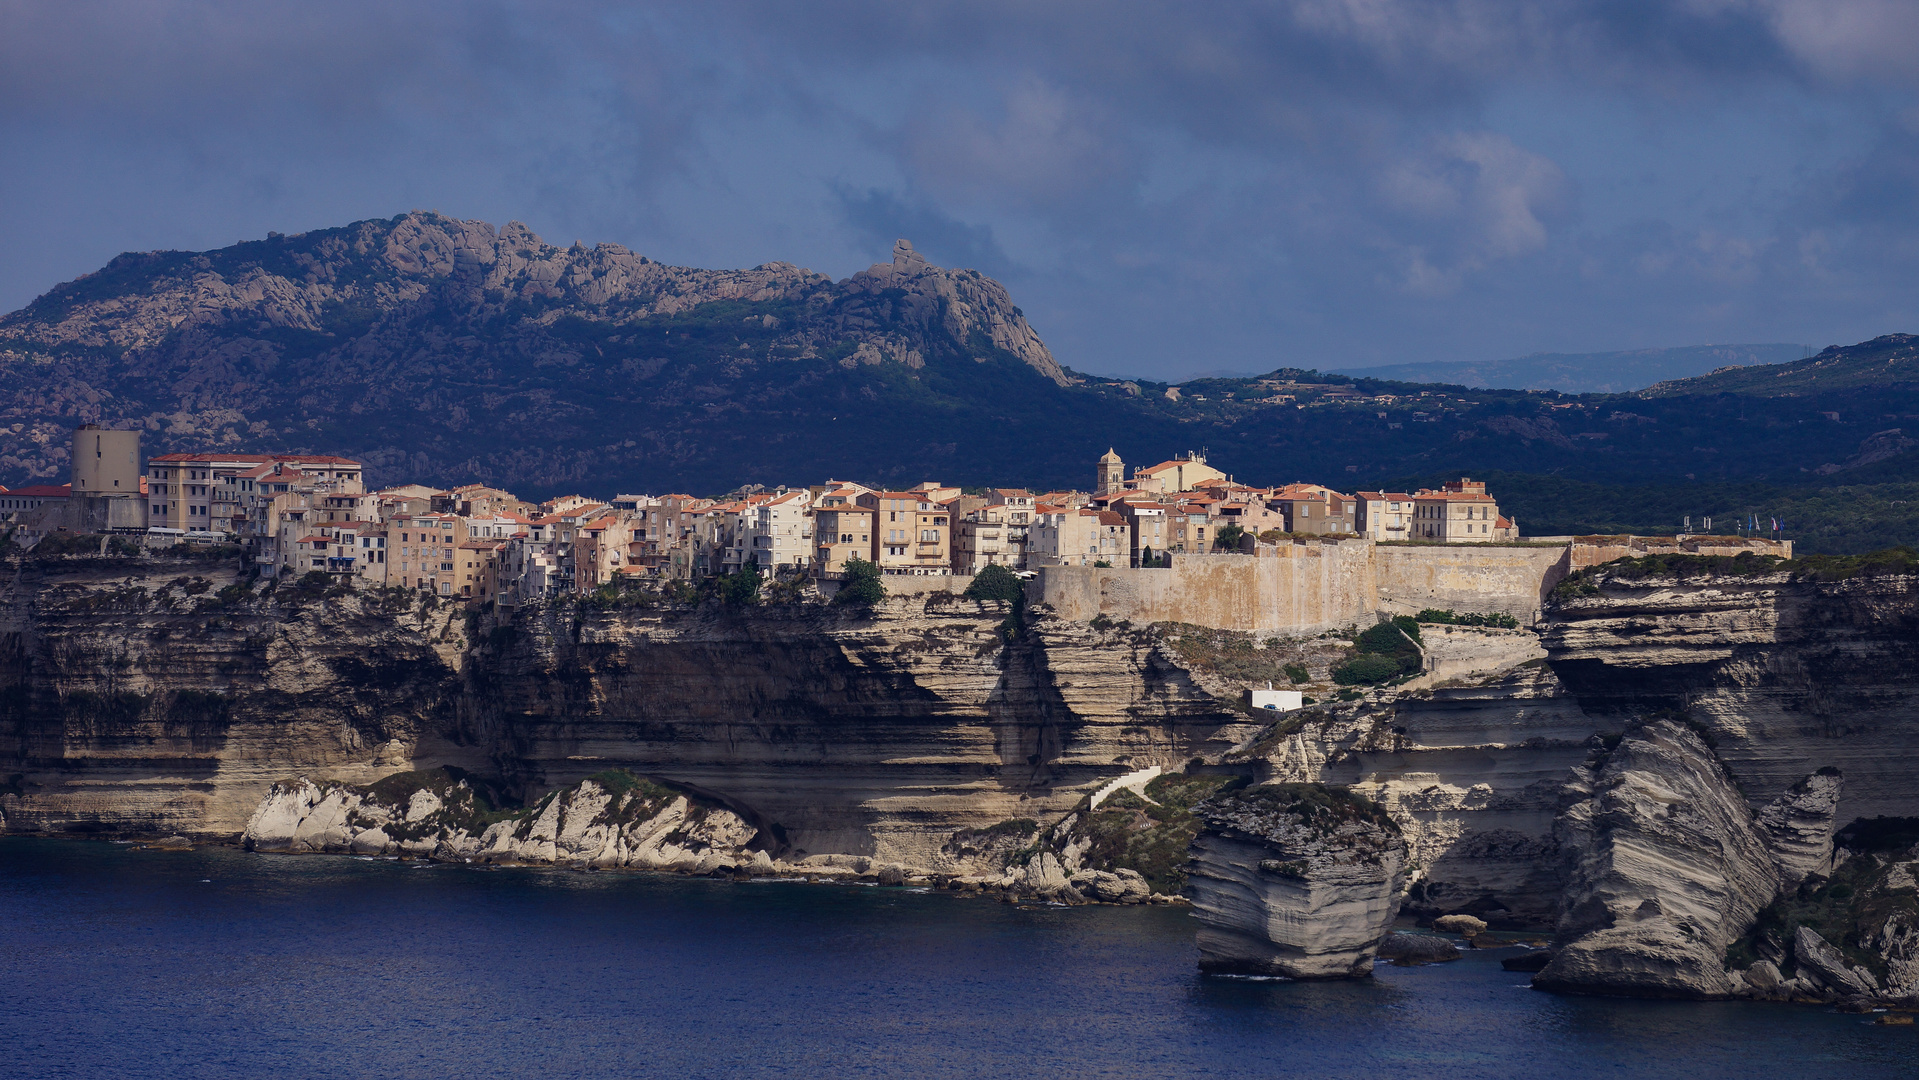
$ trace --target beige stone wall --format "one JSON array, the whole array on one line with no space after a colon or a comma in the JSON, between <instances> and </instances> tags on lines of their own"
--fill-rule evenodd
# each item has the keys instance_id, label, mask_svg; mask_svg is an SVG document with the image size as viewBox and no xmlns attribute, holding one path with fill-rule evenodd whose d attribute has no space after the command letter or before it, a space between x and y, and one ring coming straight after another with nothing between
<instances>
[{"instance_id":1,"label":"beige stone wall","mask_svg":"<svg viewBox=\"0 0 1919 1080\"><path fill-rule=\"evenodd\" d=\"M1415 613L1428 606L1466 612L1505 612L1528 624L1536 617L1544 596L1566 573L1566 547L1503 547L1483 544L1379 546L1368 540L1327 538L1260 545L1254 555L1173 555L1168 568L1043 567L1028 589L1031 601L1049 605L1059 617L1083 621L1099 616L1137 623L1172 621L1225 629L1296 634L1371 624L1379 614Z\"/></svg>"},{"instance_id":2,"label":"beige stone wall","mask_svg":"<svg viewBox=\"0 0 1919 1080\"><path fill-rule=\"evenodd\" d=\"M1682 554L1731 557L1746 552L1792 559L1793 542L1723 536L1645 537L1623 536L1587 536L1572 538L1571 569L1577 571L1627 557L1641 557L1652 554Z\"/></svg>"},{"instance_id":3,"label":"beige stone wall","mask_svg":"<svg viewBox=\"0 0 1919 1080\"><path fill-rule=\"evenodd\" d=\"M1537 617L1546 593L1569 573L1567 548L1560 546L1510 547L1476 544L1385 545L1374 548L1381 610L1389 614L1414 614L1425 608L1449 609L1461 612L1504 612L1527 624Z\"/></svg>"},{"instance_id":4,"label":"beige stone wall","mask_svg":"<svg viewBox=\"0 0 1919 1080\"><path fill-rule=\"evenodd\" d=\"M1377 604L1369 542L1329 540L1262 545L1256 555L1172 555L1168 568L1043 567L1029 589L1029 598L1050 606L1060 617L1085 621L1102 614L1114 620L1141 623L1172 621L1247 631L1306 632L1370 623Z\"/></svg>"}]
</instances>

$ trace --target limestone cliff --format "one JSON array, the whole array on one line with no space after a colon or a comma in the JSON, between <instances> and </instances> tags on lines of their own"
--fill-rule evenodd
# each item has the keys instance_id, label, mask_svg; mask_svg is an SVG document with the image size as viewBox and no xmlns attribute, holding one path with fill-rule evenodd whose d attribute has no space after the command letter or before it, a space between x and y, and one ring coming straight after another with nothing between
<instances>
[{"instance_id":1,"label":"limestone cliff","mask_svg":"<svg viewBox=\"0 0 1919 1080\"><path fill-rule=\"evenodd\" d=\"M810 603L749 609L554 605L500 617L473 615L408 594L248 583L237 559L51 557L10 563L0 604L0 773L0 809L9 830L238 837L273 783L298 777L364 786L392 773L456 766L526 803L613 768L702 790L774 835L793 859L840 854L953 874L978 869L953 836L1018 819L1054 821L1114 775L1220 754L1255 727L1196 686L1153 633L1034 618L1009 644L1005 609L941 593L892 599L869 615Z\"/></svg>"},{"instance_id":2,"label":"limestone cliff","mask_svg":"<svg viewBox=\"0 0 1919 1080\"><path fill-rule=\"evenodd\" d=\"M1365 798L1315 785L1272 785L1225 792L1200 803L1194 810L1205 825L1192 844L1189 891L1194 906L1201 970L1305 978L1352 977L1370 974L1373 959L1398 913L1407 849L1389 815Z\"/></svg>"},{"instance_id":3,"label":"limestone cliff","mask_svg":"<svg viewBox=\"0 0 1919 1080\"><path fill-rule=\"evenodd\" d=\"M1907 572L1820 577L1793 566L1716 568L1706 559L1675 559L1660 567L1605 568L1583 575L1553 598L1538 634L1547 657L1480 677L1401 694L1314 706L1275 723L1229 755L1269 779L1348 786L1385 806L1404 833L1412 859L1405 910L1422 918L1464 911L1511 930L1563 925L1568 941L1598 929L1562 921L1593 892L1590 878L1575 874L1589 829L1570 828L1561 811L1587 814L1612 791L1686 790L1715 808L1727 834L1661 835L1657 842L1686 872L1641 875L1641 898L1675 910L1688 906L1695 871L1728 876L1718 893L1739 898L1730 919L1717 919L1705 938L1671 943L1699 967L1695 975L1634 991L1612 975L1583 984L1596 991L1690 994L1745 992L1717 961L1706 970L1707 938L1721 948L1744 932L1767 866L1788 894L1802 881L1822 889L1834 870L1833 831L1859 819L1919 817L1918 671L1908 661L1919 641L1919 580ZM1618 746L1636 746L1661 718L1679 720L1704 749L1654 762L1628 776L1602 776ZM1899 960L1904 923L1881 916L1869 926L1846 922L1851 941L1872 941L1853 962L1889 968ZM1656 815L1656 798L1638 814L1623 853L1685 823Z\"/></svg>"},{"instance_id":4,"label":"limestone cliff","mask_svg":"<svg viewBox=\"0 0 1919 1080\"><path fill-rule=\"evenodd\" d=\"M618 769L751 825L753 840L711 849L835 873L943 875L962 886L1111 900L1180 888L1178 850L1199 827L1195 804L1232 775L1347 790L1382 807L1405 846L1403 910L1420 919L1467 912L1501 929L1558 930L1568 958L1546 982L1574 989L1640 993L1834 995L1843 976L1799 929L1816 935L1893 1000L1919 987L1919 909L1910 903L1918 814L1919 578L1903 573L1821 578L1793 567L1716 569L1704 562L1586 572L1551 600L1539 632L1460 642L1461 677L1343 694L1286 716L1255 718L1231 701L1238 687L1301 668L1315 688L1344 645L1337 638L1271 642L1188 627L1073 621L1037 609L1009 640L1006 609L941 593L894 597L868 614L820 605L606 607L567 601L507 614L471 613L412 595L246 580L237 551L206 556L10 556L0 566L0 812L7 830L237 839L268 800L255 845L297 835L333 792L369 791L391 774L458 768L504 812L555 805L550 859L566 862L613 837L558 846L571 821L586 830L606 809L583 782ZM381 802L320 847L375 844L382 812L414 841L411 795ZM531 862L549 834L526 832L501 850ZM1228 877L1262 862L1241 851L1218 864ZM611 850L646 849L635 818ZM1658 953L1667 975L1631 959Z\"/></svg>"},{"instance_id":5,"label":"limestone cliff","mask_svg":"<svg viewBox=\"0 0 1919 1080\"><path fill-rule=\"evenodd\" d=\"M1722 963L1725 951L1778 892L1780 875L1750 808L1698 735L1673 721L1658 721L1634 730L1572 785L1576 799L1560 818L1558 841L1567 868L1558 933L1564 945L1533 982L1543 988L1662 997L1723 998L1734 989Z\"/></svg>"}]
</instances>

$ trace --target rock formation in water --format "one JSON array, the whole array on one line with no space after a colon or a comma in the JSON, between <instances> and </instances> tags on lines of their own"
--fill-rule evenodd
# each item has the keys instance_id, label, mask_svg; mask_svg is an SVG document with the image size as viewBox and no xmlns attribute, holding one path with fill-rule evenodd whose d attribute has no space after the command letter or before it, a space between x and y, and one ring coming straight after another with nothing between
<instances>
[{"instance_id":1,"label":"rock formation in water","mask_svg":"<svg viewBox=\"0 0 1919 1080\"><path fill-rule=\"evenodd\" d=\"M1201 970L1298 978L1355 977L1369 974L1374 957L1399 910L1407 853L1397 825L1376 804L1347 792L1314 785L1269 785L1225 792L1200 803L1194 810L1204 824L1193 844L1188 889L1199 925L1197 936Z\"/></svg>"},{"instance_id":2,"label":"rock formation in water","mask_svg":"<svg viewBox=\"0 0 1919 1080\"><path fill-rule=\"evenodd\" d=\"M1919 641L1919 578L1901 569L1822 579L1794 567L1714 566L1704 559L1673 559L1664 567L1602 568L1560 590L1539 631L1548 656L1487 677L1376 700L1323 704L1286 717L1227 756L1274 780L1340 784L1380 802L1400 825L1415 863L1404 910L1421 918L1467 912L1505 930L1563 925L1567 938L1603 931L1553 975L1565 989L1678 996L1748 993L1744 968L1762 959L1791 973L1792 927L1768 959L1734 943L1743 959L1728 970L1724 950L1778 892L1797 910L1846 928L1830 932L1859 945L1855 965L1891 971L1901 960L1906 922L1884 915L1897 902L1895 854L1862 855L1832 846L1834 826L1862 819L1919 817L1919 671L1908 661ZM1694 925L1691 939L1672 922L1696 905L1694 874L1717 880L1713 893L1738 899L1735 911ZM1716 813L1725 835L1631 796L1660 790L1687 791ZM1831 888L1879 898L1859 905L1866 918L1831 912ZM1664 739L1672 755L1654 754L1651 736L1664 718L1690 732ZM1597 898L1617 926L1605 929L1572 913ZM1643 850L1665 850L1679 865L1669 872L1639 858ZM1626 896L1638 896L1645 913L1620 910ZM1598 955L1607 939L1622 943L1616 954ZM1632 957L1659 946L1662 959Z\"/></svg>"},{"instance_id":3,"label":"rock formation in water","mask_svg":"<svg viewBox=\"0 0 1919 1080\"><path fill-rule=\"evenodd\" d=\"M1578 797L1559 819L1559 846L1567 868L1558 933L1562 946L1534 983L1543 988L1653 996L1708 998L1728 996L1733 988L1722 963L1725 951L1778 892L1779 874L1749 807L1698 735L1673 721L1658 721L1631 732L1572 788Z\"/></svg>"}]
</instances>

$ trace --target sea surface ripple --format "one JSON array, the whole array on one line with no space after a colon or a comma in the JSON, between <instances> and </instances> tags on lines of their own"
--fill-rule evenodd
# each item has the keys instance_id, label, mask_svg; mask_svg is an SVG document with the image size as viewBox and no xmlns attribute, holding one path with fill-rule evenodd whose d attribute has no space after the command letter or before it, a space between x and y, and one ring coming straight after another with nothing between
<instances>
[{"instance_id":1,"label":"sea surface ripple","mask_svg":"<svg viewBox=\"0 0 1919 1080\"><path fill-rule=\"evenodd\" d=\"M1818 1007L1646 1002L1535 993L1488 952L1432 968L1380 968L1374 980L1310 984L1209 978L1196 973L1191 922L1181 909L1030 908L909 890L696 880L661 875L484 869L345 857L253 855L219 848L166 853L101 842L0 837L0 1078L55 1077L1046 1077L1585 1078L1919 1077L1919 1036Z\"/></svg>"}]
</instances>

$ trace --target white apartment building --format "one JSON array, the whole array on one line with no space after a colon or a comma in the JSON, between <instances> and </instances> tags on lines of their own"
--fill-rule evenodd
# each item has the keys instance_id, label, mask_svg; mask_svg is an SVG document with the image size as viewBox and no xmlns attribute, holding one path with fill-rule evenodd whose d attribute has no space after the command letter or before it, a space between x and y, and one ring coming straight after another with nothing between
<instances>
[{"instance_id":1,"label":"white apartment building","mask_svg":"<svg viewBox=\"0 0 1919 1080\"><path fill-rule=\"evenodd\" d=\"M811 491L795 490L773 496L754 507L746 533L747 555L757 560L761 569L768 572L778 567L807 567L813 554L813 521L811 513Z\"/></svg>"}]
</instances>

